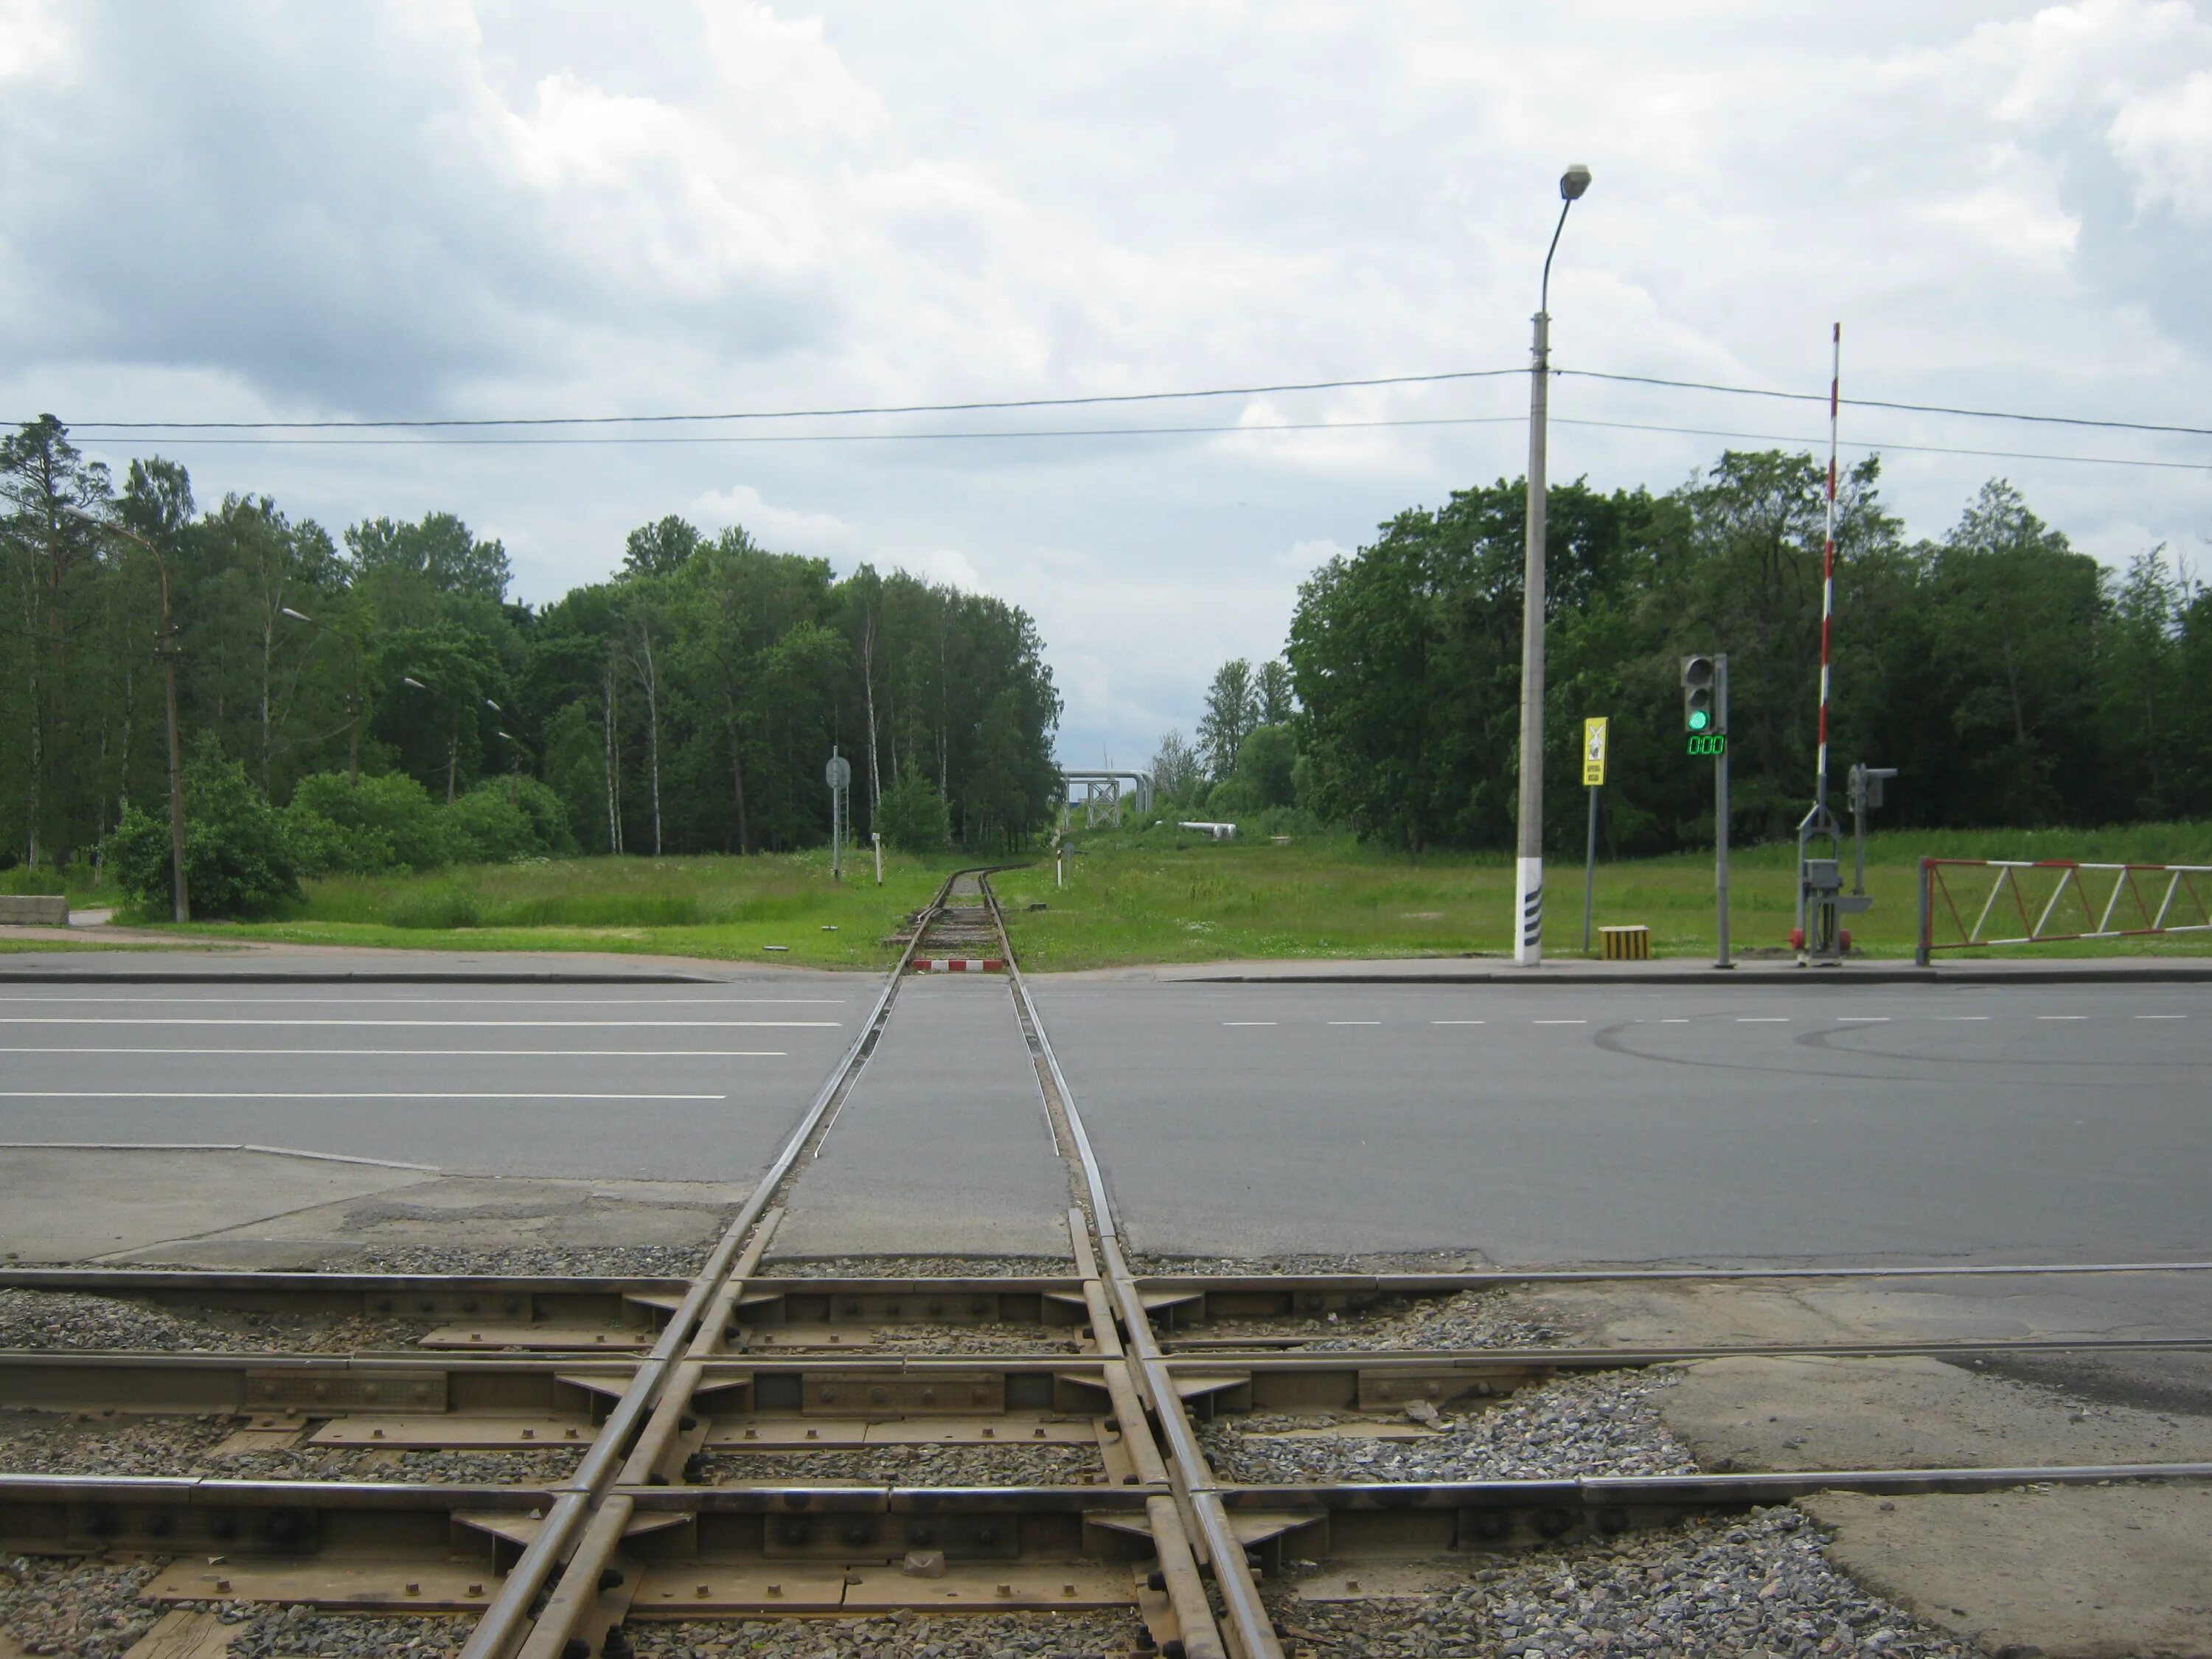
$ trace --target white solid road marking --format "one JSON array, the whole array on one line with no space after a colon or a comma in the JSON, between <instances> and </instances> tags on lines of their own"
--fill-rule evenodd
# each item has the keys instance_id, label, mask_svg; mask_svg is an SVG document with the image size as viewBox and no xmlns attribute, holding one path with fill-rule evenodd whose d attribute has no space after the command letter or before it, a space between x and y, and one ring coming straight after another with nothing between
<instances>
[{"instance_id":1,"label":"white solid road marking","mask_svg":"<svg viewBox=\"0 0 2212 1659\"><path fill-rule=\"evenodd\" d=\"M2040 1022L2063 1021L2076 1021L2086 1020L2088 1017L2085 1015L2072 1014L2050 1015L2035 1016L2036 1019Z\"/></svg>"},{"instance_id":2,"label":"white solid road marking","mask_svg":"<svg viewBox=\"0 0 2212 1659\"><path fill-rule=\"evenodd\" d=\"M1333 1020L1326 1023L1331 1026L1378 1026L1383 1023L1379 1020Z\"/></svg>"},{"instance_id":3,"label":"white solid road marking","mask_svg":"<svg viewBox=\"0 0 2212 1659\"><path fill-rule=\"evenodd\" d=\"M0 1091L0 1099L47 1099L125 1100L131 1099L286 1100L551 1100L611 1102L705 1102L726 1100L725 1094L579 1093L532 1091Z\"/></svg>"},{"instance_id":4,"label":"white solid road marking","mask_svg":"<svg viewBox=\"0 0 2212 1659\"><path fill-rule=\"evenodd\" d=\"M1891 1017L1884 1016L1837 1016L1838 1023L1889 1023Z\"/></svg>"},{"instance_id":5,"label":"white solid road marking","mask_svg":"<svg viewBox=\"0 0 2212 1659\"><path fill-rule=\"evenodd\" d=\"M1686 1024L1691 1022L1686 1017L1662 1018L1658 1023L1668 1024Z\"/></svg>"},{"instance_id":6,"label":"white solid road marking","mask_svg":"<svg viewBox=\"0 0 2212 1659\"><path fill-rule=\"evenodd\" d=\"M1790 1023L1790 1017L1738 1017L1735 1023Z\"/></svg>"},{"instance_id":7,"label":"white solid road marking","mask_svg":"<svg viewBox=\"0 0 2212 1659\"><path fill-rule=\"evenodd\" d=\"M201 997L164 995L14 996L0 991L0 1002L13 1004L173 1004L190 1006L230 1003L284 1006L334 1003L350 1006L371 1002L378 1006L842 1006L846 999L786 999L690 997L623 998L481 997L380 997L366 994L345 996L243 996L232 994Z\"/></svg>"},{"instance_id":8,"label":"white solid road marking","mask_svg":"<svg viewBox=\"0 0 2212 1659\"><path fill-rule=\"evenodd\" d=\"M493 1019L444 1020L419 1018L312 1018L304 1019L214 1017L204 1018L153 1017L148 1018L0 1015L0 1024L294 1026L399 1027L413 1029L528 1027L601 1030L633 1027L795 1028L835 1029L842 1023L835 1020L725 1020L706 1019L594 1020L584 1021L544 1019L505 1020Z\"/></svg>"},{"instance_id":9,"label":"white solid road marking","mask_svg":"<svg viewBox=\"0 0 2212 1659\"><path fill-rule=\"evenodd\" d=\"M2149 1013L2146 1014L2136 1014L2132 1018L2143 1020L2175 1020L2186 1019L2191 1017L2185 1013Z\"/></svg>"},{"instance_id":10,"label":"white solid road marking","mask_svg":"<svg viewBox=\"0 0 2212 1659\"><path fill-rule=\"evenodd\" d=\"M1577 1018L1540 1018L1531 1021L1535 1025L1583 1025L1588 1023L1587 1019Z\"/></svg>"},{"instance_id":11,"label":"white solid road marking","mask_svg":"<svg viewBox=\"0 0 2212 1659\"><path fill-rule=\"evenodd\" d=\"M1480 1019L1438 1019L1431 1021L1431 1024L1455 1026L1465 1025L1469 1026L1477 1026L1485 1024L1486 1021Z\"/></svg>"},{"instance_id":12,"label":"white solid road marking","mask_svg":"<svg viewBox=\"0 0 2212 1659\"><path fill-rule=\"evenodd\" d=\"M1963 1022L1985 1022L1992 1017L1986 1016L1940 1016L1936 1018L1941 1021L1955 1023Z\"/></svg>"},{"instance_id":13,"label":"white solid road marking","mask_svg":"<svg viewBox=\"0 0 2212 1659\"><path fill-rule=\"evenodd\" d=\"M69 1054L94 1057L105 1055L181 1056L410 1057L481 1057L550 1059L597 1058L696 1058L788 1057L787 1051L714 1050L578 1050L571 1049L511 1050L324 1048L114 1048L111 1047L0 1045L0 1054Z\"/></svg>"}]
</instances>

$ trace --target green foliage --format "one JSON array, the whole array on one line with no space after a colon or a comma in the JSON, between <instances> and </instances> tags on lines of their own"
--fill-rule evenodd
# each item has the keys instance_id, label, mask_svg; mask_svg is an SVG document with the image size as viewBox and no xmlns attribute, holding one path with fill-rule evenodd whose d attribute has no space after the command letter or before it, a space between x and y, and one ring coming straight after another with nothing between
<instances>
[{"instance_id":1,"label":"green foliage","mask_svg":"<svg viewBox=\"0 0 2212 1659\"><path fill-rule=\"evenodd\" d=\"M297 875L283 820L256 788L240 763L227 759L211 740L204 742L185 768L186 881L195 918L264 915L301 896ZM172 848L169 823L132 806L127 807L105 843L106 861L118 886L143 910L166 914L171 896Z\"/></svg>"},{"instance_id":2,"label":"green foliage","mask_svg":"<svg viewBox=\"0 0 2212 1659\"><path fill-rule=\"evenodd\" d=\"M2185 590L2154 552L2119 579L2070 546L2002 481L1985 487L1943 540L1907 545L1876 494L1876 462L1854 467L1839 490L1831 774L1835 793L1853 761L1901 769L1876 823L1885 826L2095 824L2113 816L2212 812L2212 729L2184 715L2212 692L2212 603ZM1683 755L1678 659L1693 651L1729 654L1733 833L1739 842L1787 836L1810 800L1816 739L1825 470L1808 454L1728 452L1704 477L1667 496L1565 485L1549 495L1545 790L1550 802L1577 799L1580 722L1601 714L1613 721L1601 842L1607 854L1657 853L1711 842L1711 769ZM1504 481L1393 519L1370 545L1318 571L1303 589L1288 652L1299 696L1300 803L1391 847L1507 847L1512 840L1516 787L1523 487ZM1554 854L1580 848L1582 813L1546 814Z\"/></svg>"},{"instance_id":3,"label":"green foliage","mask_svg":"<svg viewBox=\"0 0 2212 1659\"><path fill-rule=\"evenodd\" d=\"M440 811L420 782L403 773L363 777L352 785L345 774L323 773L301 779L283 814L300 872L311 876L339 873L368 874L404 868L428 869L448 861L452 855Z\"/></svg>"},{"instance_id":4,"label":"green foliage","mask_svg":"<svg viewBox=\"0 0 2212 1659\"><path fill-rule=\"evenodd\" d=\"M444 811L444 828L454 861L465 863L504 863L574 850L568 829L566 810L556 793L537 779L487 780L459 799Z\"/></svg>"},{"instance_id":5,"label":"green foliage","mask_svg":"<svg viewBox=\"0 0 2212 1659\"><path fill-rule=\"evenodd\" d=\"M1294 769L1298 757L1293 736L1288 726L1261 726L1248 735L1239 748L1234 781L1242 786L1251 811L1290 806L1295 800Z\"/></svg>"},{"instance_id":6,"label":"green foliage","mask_svg":"<svg viewBox=\"0 0 2212 1659\"><path fill-rule=\"evenodd\" d=\"M910 770L884 792L876 816L876 823L888 846L907 852L928 853L943 849L950 842L950 819L946 803L930 781L918 771Z\"/></svg>"},{"instance_id":7,"label":"green foliage","mask_svg":"<svg viewBox=\"0 0 2212 1659\"><path fill-rule=\"evenodd\" d=\"M65 870L114 826L125 804L163 797L162 573L175 626L179 720L188 743L211 733L270 801L292 801L316 775L404 775L441 809L520 767L520 826L493 804L459 810L462 857L532 855L568 847L677 853L821 847L830 830L821 765L834 744L854 761L862 830L878 786L913 771L937 786L956 838L976 848L1023 847L1048 817L1056 784L1051 744L1060 707L1030 618L999 600L866 567L839 581L825 561L775 555L734 527L710 539L674 515L653 520L608 553L618 573L537 611L508 601L505 550L450 514L364 518L336 538L262 495L234 495L201 512L183 466L155 457L133 462L124 487L74 449L60 421L45 416L0 438L0 819L14 855L41 869ZM286 822L306 868L330 872L432 867L449 855L422 845L420 802L348 809L315 786ZM531 785L535 776L558 797L557 814Z\"/></svg>"}]
</instances>

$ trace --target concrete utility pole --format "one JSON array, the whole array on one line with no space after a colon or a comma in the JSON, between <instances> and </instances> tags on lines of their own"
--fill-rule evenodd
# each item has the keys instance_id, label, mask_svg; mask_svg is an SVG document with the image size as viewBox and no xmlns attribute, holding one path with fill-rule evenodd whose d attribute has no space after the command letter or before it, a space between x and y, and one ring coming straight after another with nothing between
<instances>
[{"instance_id":1,"label":"concrete utility pole","mask_svg":"<svg viewBox=\"0 0 2212 1659\"><path fill-rule=\"evenodd\" d=\"M1515 963L1531 967L1540 963L1542 906L1542 781L1546 586L1545 581L1549 272L1568 210L1588 188L1592 178L1588 167L1576 162L1559 179L1563 207L1544 264L1539 309L1534 325L1524 568L1524 601L1514 948Z\"/></svg>"}]
</instances>

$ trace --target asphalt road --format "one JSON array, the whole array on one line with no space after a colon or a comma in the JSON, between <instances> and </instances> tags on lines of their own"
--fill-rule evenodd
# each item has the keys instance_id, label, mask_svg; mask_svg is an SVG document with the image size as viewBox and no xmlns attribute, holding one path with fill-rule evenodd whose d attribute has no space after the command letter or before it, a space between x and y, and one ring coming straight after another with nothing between
<instances>
[{"instance_id":1,"label":"asphalt road","mask_svg":"<svg viewBox=\"0 0 2212 1659\"><path fill-rule=\"evenodd\" d=\"M459 1172L719 1180L750 1177L767 1163L867 1011L876 985L851 976L785 973L706 986L279 985L0 986L0 1142L152 1144L242 1143L432 1165Z\"/></svg>"},{"instance_id":2,"label":"asphalt road","mask_svg":"<svg viewBox=\"0 0 2212 1659\"><path fill-rule=\"evenodd\" d=\"M1039 1081L1003 977L961 975L912 976L902 988L884 1035L792 1193L773 1247L777 1254L804 1255L890 1254L1017 1255L1065 1257L1070 1250L1065 1218L1072 1200L1065 1166L1055 1150Z\"/></svg>"},{"instance_id":3,"label":"asphalt road","mask_svg":"<svg viewBox=\"0 0 2212 1659\"><path fill-rule=\"evenodd\" d=\"M1477 1250L1500 1262L2178 1259L2212 1254L2212 995L2189 986L1637 988L1158 983L1038 980L1036 995L1138 1246L1198 1255ZM453 1172L736 1181L763 1168L849 1039L876 989L870 978L789 972L705 986L0 986L0 1142L256 1144L433 1165ZM876 1057L799 1190L786 1249L1027 1249L1056 1236L1067 1198L1002 981L910 982Z\"/></svg>"},{"instance_id":4,"label":"asphalt road","mask_svg":"<svg viewBox=\"0 0 2212 1659\"><path fill-rule=\"evenodd\" d=\"M2189 986L1668 988L1144 984L1036 981L1039 1005L1133 1234L1147 1249L1176 1253L1337 1252L1475 1249L1502 1262L1922 1259L2068 1261L2212 1257L2212 1001Z\"/></svg>"}]
</instances>

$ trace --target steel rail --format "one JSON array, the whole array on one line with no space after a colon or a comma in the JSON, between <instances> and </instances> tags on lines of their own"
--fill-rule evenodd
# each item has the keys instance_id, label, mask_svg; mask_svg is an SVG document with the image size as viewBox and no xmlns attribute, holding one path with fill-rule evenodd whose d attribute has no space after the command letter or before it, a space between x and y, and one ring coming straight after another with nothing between
<instances>
[{"instance_id":1,"label":"steel rail","mask_svg":"<svg viewBox=\"0 0 2212 1659\"><path fill-rule=\"evenodd\" d=\"M1192 1550L1212 1571L1226 1612L1220 1628L1240 1659L1282 1659L1281 1646L1255 1580L1248 1555L1215 1492L1218 1483L1198 1442L1180 1391L1164 1362L1143 1297L1121 1248L1119 1224L1103 1168L1023 974L996 896L986 877L978 884L1000 940L1018 1018L1039 1067L1049 1110L1065 1133L1104 1270L1103 1281L1116 1307L1127 1349L1121 1365L1149 1407L1165 1446L1177 1520L1188 1538L1155 1532L1165 1575L1170 1541Z\"/></svg>"},{"instance_id":2,"label":"steel rail","mask_svg":"<svg viewBox=\"0 0 2212 1659\"><path fill-rule=\"evenodd\" d=\"M544 1647L530 1609L548 1589L556 1564L578 1566L574 1579L597 1584L622 1536L620 1525L579 1536L605 1502L635 1439L653 1419L677 1352L690 1343L708 1306L731 1278L732 1265L827 1115L856 1081L876 1044L929 918L943 907L960 873L949 874L901 953L860 1027L709 1257L602 1430L566 1492L545 1518L545 1526L514 1565L462 1650L461 1659L504 1659ZM550 1598L544 1604L565 1646L570 1628L592 1611L574 1596L569 1574L563 1571L560 1584L573 1590L556 1612Z\"/></svg>"},{"instance_id":3,"label":"steel rail","mask_svg":"<svg viewBox=\"0 0 2212 1659\"><path fill-rule=\"evenodd\" d=\"M629 1389L649 1359L538 1352L454 1355L0 1351L0 1407L59 1411L292 1415L315 1419L426 1417L453 1425L556 1413L580 1403L560 1391L599 1399ZM1465 1348L1167 1348L1158 1364L1172 1378L1214 1378L1234 1371L1255 1379L1463 1376L1481 1380L1540 1373L1641 1369L1728 1358L2000 1358L2212 1352L2212 1336L2087 1337L2040 1337L1617 1346L1566 1345ZM1097 1352L921 1355L890 1351L693 1352L690 1389L707 1392L773 1379L963 1376L1069 1377L1122 1356L1118 1340ZM1113 1319L1113 1303L1100 1278L1094 1316Z\"/></svg>"}]
</instances>

